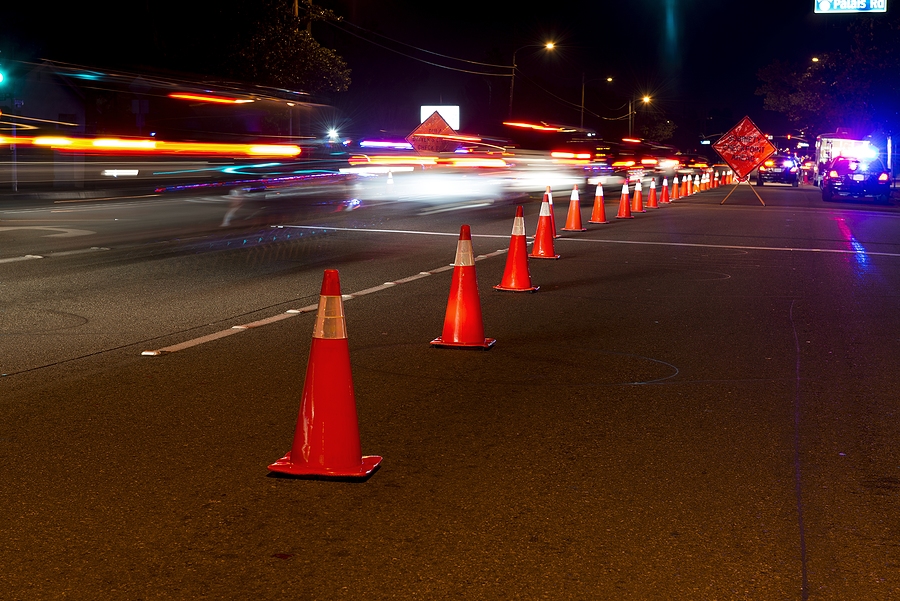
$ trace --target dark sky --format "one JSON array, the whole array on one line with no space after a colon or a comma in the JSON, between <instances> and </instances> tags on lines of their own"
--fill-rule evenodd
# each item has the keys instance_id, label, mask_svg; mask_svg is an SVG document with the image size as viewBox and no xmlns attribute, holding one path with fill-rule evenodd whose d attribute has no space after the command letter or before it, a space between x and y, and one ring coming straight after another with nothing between
<instances>
[{"instance_id":1,"label":"dark sky","mask_svg":"<svg viewBox=\"0 0 900 601\"><path fill-rule=\"evenodd\" d=\"M579 124L583 77L585 81L584 124L606 135L618 135L625 122L610 120L627 112L623 106L630 97L647 94L653 97L652 110L676 122L682 145L696 142L698 135L719 133L747 114L765 129L788 128L781 116L762 109L762 98L755 95L758 69L776 59L802 63L820 51L838 49L846 45L846 25L854 16L813 14L813 0L789 0L779 3L714 2L699 0L608 0L525 3L458 0L453 2L396 0L320 0L320 4L360 27L314 24L313 35L345 58L352 70L352 90L326 99L343 109L356 128L401 131L416 126L419 104L461 104L463 131L485 134L508 114L510 78L453 71L429 63L497 74L508 70L460 62L423 51L489 64L511 65L513 52L518 48L513 117ZM191 0L137 0L110 10L99 3L60 3L52 9L20 2L0 12L0 59L28 55L93 65L139 68L163 58L194 71L202 69L203 57L215 55L217 45L247 29L239 10L253 0L224 0L214 3ZM553 52L529 46L550 40L558 45Z\"/></svg>"}]
</instances>

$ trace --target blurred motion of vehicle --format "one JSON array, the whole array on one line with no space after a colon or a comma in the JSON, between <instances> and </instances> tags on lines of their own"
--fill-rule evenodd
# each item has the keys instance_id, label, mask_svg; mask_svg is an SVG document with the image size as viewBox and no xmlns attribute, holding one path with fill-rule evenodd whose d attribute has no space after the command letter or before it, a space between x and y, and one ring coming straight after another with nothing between
<instances>
[{"instance_id":1,"label":"blurred motion of vehicle","mask_svg":"<svg viewBox=\"0 0 900 601\"><path fill-rule=\"evenodd\" d=\"M891 178L880 158L862 159L840 156L830 161L825 168L821 187L823 201L829 201L842 194L855 197L872 196L885 203L890 197Z\"/></svg>"},{"instance_id":2,"label":"blurred motion of vehicle","mask_svg":"<svg viewBox=\"0 0 900 601\"><path fill-rule=\"evenodd\" d=\"M765 160L763 164L759 166L757 170L756 181L756 186L762 186L766 183L774 183L789 184L794 187L799 186L799 160L789 155L775 155Z\"/></svg>"},{"instance_id":3,"label":"blurred motion of vehicle","mask_svg":"<svg viewBox=\"0 0 900 601\"><path fill-rule=\"evenodd\" d=\"M678 178L683 181L686 176L693 179L696 175L701 177L712 172L709 161L706 157L698 155L681 155L681 164L677 169Z\"/></svg>"},{"instance_id":4,"label":"blurred motion of vehicle","mask_svg":"<svg viewBox=\"0 0 900 601\"><path fill-rule=\"evenodd\" d=\"M847 130L837 130L839 132L817 135L815 146L815 185L821 185L826 171L826 166L834 159L840 156L851 157L857 157L861 159L872 159L878 157L878 150L869 141L852 138Z\"/></svg>"}]
</instances>

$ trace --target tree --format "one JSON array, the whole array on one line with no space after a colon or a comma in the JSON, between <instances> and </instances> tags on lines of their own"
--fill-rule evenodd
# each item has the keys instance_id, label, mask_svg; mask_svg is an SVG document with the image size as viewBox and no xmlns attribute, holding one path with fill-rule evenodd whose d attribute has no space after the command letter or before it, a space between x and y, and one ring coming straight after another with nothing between
<instances>
[{"instance_id":1,"label":"tree","mask_svg":"<svg viewBox=\"0 0 900 601\"><path fill-rule=\"evenodd\" d=\"M798 129L818 132L833 131L840 127L847 127L861 134L877 131L900 132L900 121L895 100L900 89L900 20L889 21L877 18L862 18L856 20L848 27L851 43L848 51L834 51L820 54L817 61L802 65L791 64L783 61L775 61L757 72L761 83L755 93L764 97L764 108L783 113Z\"/></svg>"},{"instance_id":2,"label":"tree","mask_svg":"<svg viewBox=\"0 0 900 601\"><path fill-rule=\"evenodd\" d=\"M312 93L331 91L346 91L350 84L350 70L345 61L331 49L324 48L312 37L310 25L313 20L340 19L331 12L317 7L307 0L300 5L307 11L297 17L284 1L270 0L262 3L263 9L250 37L238 52L232 70L236 76L264 85L301 90Z\"/></svg>"},{"instance_id":3,"label":"tree","mask_svg":"<svg viewBox=\"0 0 900 601\"><path fill-rule=\"evenodd\" d=\"M662 115L657 113L651 113L640 123L639 132L643 138L659 142L665 142L671 140L674 136L677 125L673 122Z\"/></svg>"}]
</instances>

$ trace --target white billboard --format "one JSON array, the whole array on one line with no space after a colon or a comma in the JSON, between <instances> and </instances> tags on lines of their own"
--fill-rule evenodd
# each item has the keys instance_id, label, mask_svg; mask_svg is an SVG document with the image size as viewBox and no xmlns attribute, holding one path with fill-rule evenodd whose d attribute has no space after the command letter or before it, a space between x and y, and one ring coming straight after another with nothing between
<instances>
[{"instance_id":1,"label":"white billboard","mask_svg":"<svg viewBox=\"0 0 900 601\"><path fill-rule=\"evenodd\" d=\"M420 107L420 123L424 123L434 112L438 112L441 116L453 130L458 132L460 127L460 111L459 106L445 105L428 105Z\"/></svg>"}]
</instances>

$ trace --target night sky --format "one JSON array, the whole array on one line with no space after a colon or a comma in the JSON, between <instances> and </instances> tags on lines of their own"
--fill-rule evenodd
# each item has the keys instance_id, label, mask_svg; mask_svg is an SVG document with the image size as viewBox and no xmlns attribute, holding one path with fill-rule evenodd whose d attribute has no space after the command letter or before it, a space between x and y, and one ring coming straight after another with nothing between
<instances>
[{"instance_id":1,"label":"night sky","mask_svg":"<svg viewBox=\"0 0 900 601\"><path fill-rule=\"evenodd\" d=\"M462 128L466 133L490 133L509 113L509 78L484 73L507 74L510 70L456 61L446 57L496 65L511 65L513 52L518 49L513 117L579 125L582 77L585 81L584 125L612 138L622 133L628 98L648 94L653 98L652 110L678 124L675 142L682 146L696 145L700 134L719 134L747 114L766 130L789 128L782 116L762 109L762 98L755 95L758 69L776 59L801 63L818 53L847 46L846 25L855 16L813 14L813 0L793 0L781 3L706 2L701 0L646 0L543 3L537 10L522 3L459 0L451 3L398 0L321 0L320 4L346 18L347 25L314 24L313 35L346 59L352 70L351 91L322 99L345 111L349 127L368 132L406 133L417 124L419 104L459 104L462 108ZM203 65L220 58L222 48L247 30L241 11L250 1L224 0L216 3L166 0L139 1L110 10L97 3L61 3L51 11L19 3L0 12L0 60L41 57L98 67L139 68L163 66L203 74ZM558 44L552 53L535 46L548 41ZM480 72L463 73L427 63Z\"/></svg>"}]
</instances>

